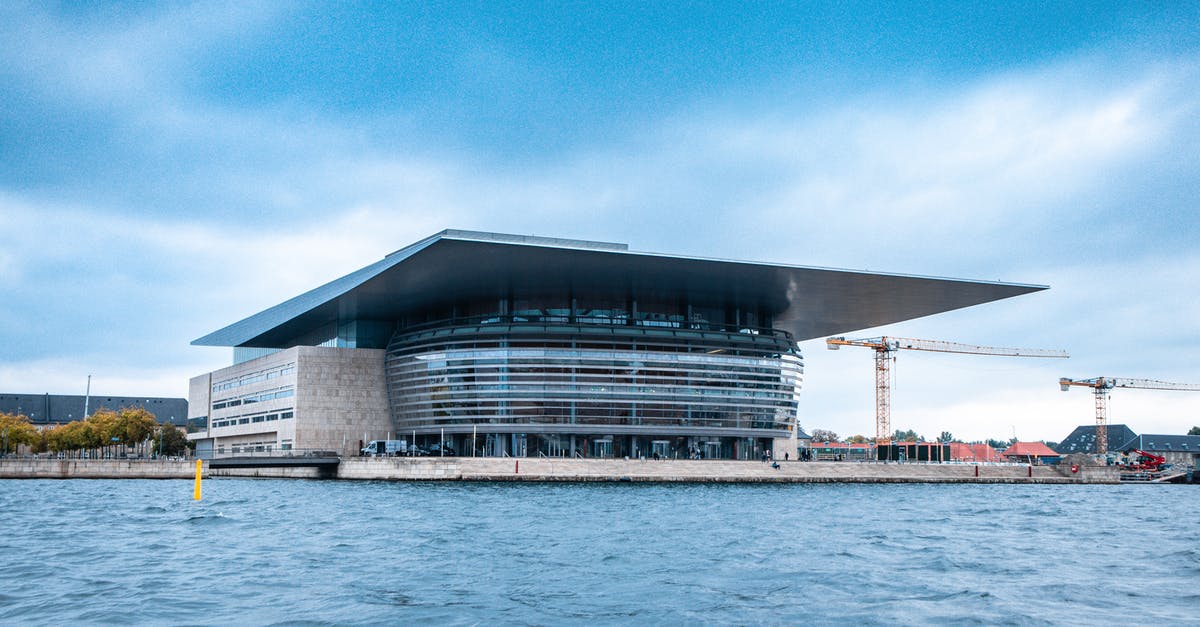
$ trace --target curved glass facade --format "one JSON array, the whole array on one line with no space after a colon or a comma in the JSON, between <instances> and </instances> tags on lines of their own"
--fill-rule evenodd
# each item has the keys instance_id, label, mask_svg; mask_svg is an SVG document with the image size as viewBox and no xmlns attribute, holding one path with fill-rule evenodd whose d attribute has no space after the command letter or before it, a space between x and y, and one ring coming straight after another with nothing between
<instances>
[{"instance_id":1,"label":"curved glass facade","mask_svg":"<svg viewBox=\"0 0 1200 627\"><path fill-rule=\"evenodd\" d=\"M295 371L295 435L307 447L355 453L354 441L397 437L417 446L413 454L611 457L615 456L751 458L792 453L802 361L795 342L894 323L1041 290L1044 286L886 274L631 251L626 244L446 229L398 250L366 266L193 341L197 345L234 347L235 363L252 365L227 372L254 378L255 363L283 363L271 352L317 347ZM213 394L241 422L245 402L277 401L280 386L219 390L198 377L189 384L196 407L205 407L211 428Z\"/></svg>"},{"instance_id":2,"label":"curved glass facade","mask_svg":"<svg viewBox=\"0 0 1200 627\"><path fill-rule=\"evenodd\" d=\"M482 318L471 324L436 325L397 332L389 343L385 365L392 422L400 435L414 433L418 442L443 440L460 454L573 456L580 457L638 456L752 458L767 450L771 439L789 437L796 422L797 395L802 377L802 361L794 342L786 333L767 329L683 328L656 325L653 317L640 324L598 324L578 317L533 321L524 316Z\"/></svg>"}]
</instances>

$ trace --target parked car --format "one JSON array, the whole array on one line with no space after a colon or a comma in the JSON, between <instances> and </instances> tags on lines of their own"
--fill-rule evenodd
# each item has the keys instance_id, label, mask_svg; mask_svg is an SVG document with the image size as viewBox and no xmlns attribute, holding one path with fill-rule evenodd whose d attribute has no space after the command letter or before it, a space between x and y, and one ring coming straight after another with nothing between
<instances>
[{"instance_id":1,"label":"parked car","mask_svg":"<svg viewBox=\"0 0 1200 627\"><path fill-rule=\"evenodd\" d=\"M455 450L450 446L446 444L433 444L425 447L418 447L418 455L427 456L452 456L456 455Z\"/></svg>"}]
</instances>

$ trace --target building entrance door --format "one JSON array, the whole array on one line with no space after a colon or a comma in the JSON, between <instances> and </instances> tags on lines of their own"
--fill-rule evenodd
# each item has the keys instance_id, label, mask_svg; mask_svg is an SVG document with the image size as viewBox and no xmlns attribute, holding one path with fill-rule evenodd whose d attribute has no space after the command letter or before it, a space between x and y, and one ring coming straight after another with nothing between
<instances>
[{"instance_id":1,"label":"building entrance door","mask_svg":"<svg viewBox=\"0 0 1200 627\"><path fill-rule=\"evenodd\" d=\"M703 454L705 459L719 459L721 456L721 443L718 441L703 442Z\"/></svg>"},{"instance_id":2,"label":"building entrance door","mask_svg":"<svg viewBox=\"0 0 1200 627\"><path fill-rule=\"evenodd\" d=\"M611 438L593 441L593 457L600 458L611 458L613 455L613 442Z\"/></svg>"},{"instance_id":3,"label":"building entrance door","mask_svg":"<svg viewBox=\"0 0 1200 627\"><path fill-rule=\"evenodd\" d=\"M493 457L502 457L507 455L506 440L507 439L497 434L487 434L485 438L484 447L484 454Z\"/></svg>"},{"instance_id":4,"label":"building entrance door","mask_svg":"<svg viewBox=\"0 0 1200 627\"><path fill-rule=\"evenodd\" d=\"M670 455L670 441L666 440L652 440L651 453L652 457L659 459L667 459Z\"/></svg>"}]
</instances>

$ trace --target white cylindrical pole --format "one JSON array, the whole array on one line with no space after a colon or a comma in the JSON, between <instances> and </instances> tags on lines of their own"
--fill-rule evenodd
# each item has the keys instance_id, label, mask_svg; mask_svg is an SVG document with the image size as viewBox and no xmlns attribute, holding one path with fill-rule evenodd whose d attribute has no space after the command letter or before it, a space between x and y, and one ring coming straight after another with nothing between
<instances>
[{"instance_id":1,"label":"white cylindrical pole","mask_svg":"<svg viewBox=\"0 0 1200 627\"><path fill-rule=\"evenodd\" d=\"M87 385L85 395L85 402L83 419L86 419L88 417L88 413L90 398L90 381L93 376L89 374L87 377Z\"/></svg>"}]
</instances>

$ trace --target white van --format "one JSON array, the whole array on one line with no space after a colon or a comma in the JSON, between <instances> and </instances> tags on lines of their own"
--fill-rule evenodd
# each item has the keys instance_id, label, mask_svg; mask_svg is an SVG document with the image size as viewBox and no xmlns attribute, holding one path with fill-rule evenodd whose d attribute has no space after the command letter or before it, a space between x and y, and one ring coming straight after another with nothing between
<instances>
[{"instance_id":1,"label":"white van","mask_svg":"<svg viewBox=\"0 0 1200 627\"><path fill-rule=\"evenodd\" d=\"M406 440L373 440L363 447L360 452L362 456L390 456L403 455L407 453L407 444Z\"/></svg>"}]
</instances>

